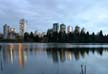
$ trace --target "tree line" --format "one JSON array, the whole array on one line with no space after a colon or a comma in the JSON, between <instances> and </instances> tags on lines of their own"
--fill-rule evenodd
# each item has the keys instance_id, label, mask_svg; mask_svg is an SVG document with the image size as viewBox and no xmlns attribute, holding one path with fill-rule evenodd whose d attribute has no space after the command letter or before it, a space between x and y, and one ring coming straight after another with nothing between
<instances>
[{"instance_id":1,"label":"tree line","mask_svg":"<svg viewBox=\"0 0 108 74\"><path fill-rule=\"evenodd\" d=\"M54 32L51 34L47 34L48 40L48 42L61 42L74 43L108 43L108 35L103 35L102 29L98 34L95 34L94 32L91 34L88 33L90 32L86 32L86 33L81 31L80 33L72 32L66 34L64 31L64 33L58 32L60 33Z\"/></svg>"},{"instance_id":2,"label":"tree line","mask_svg":"<svg viewBox=\"0 0 108 74\"><path fill-rule=\"evenodd\" d=\"M82 32L84 31L78 32L72 32L68 33L64 32L53 32L51 33L47 32L47 34L42 37L37 36L39 35L34 35L33 32L29 33L25 32L24 37L24 42L51 42L55 43L53 42L57 43L55 42L60 43L108 43L108 35L103 35L102 29L98 34L95 34L94 31L91 35L89 32Z\"/></svg>"}]
</instances>

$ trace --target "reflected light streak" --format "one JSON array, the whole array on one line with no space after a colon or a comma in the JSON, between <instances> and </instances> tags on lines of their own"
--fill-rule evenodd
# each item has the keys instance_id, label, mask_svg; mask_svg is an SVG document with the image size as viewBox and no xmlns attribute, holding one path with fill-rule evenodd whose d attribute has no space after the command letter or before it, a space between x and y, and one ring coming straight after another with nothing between
<instances>
[{"instance_id":1,"label":"reflected light streak","mask_svg":"<svg viewBox=\"0 0 108 74\"><path fill-rule=\"evenodd\" d=\"M11 57L10 55L11 59L11 63L13 64L13 54L12 49L10 49L10 53Z\"/></svg>"},{"instance_id":2,"label":"reflected light streak","mask_svg":"<svg viewBox=\"0 0 108 74\"><path fill-rule=\"evenodd\" d=\"M10 59L12 64L13 64L14 56L14 50L13 49L15 48L13 44L11 44L9 45L10 53Z\"/></svg>"},{"instance_id":3,"label":"reflected light streak","mask_svg":"<svg viewBox=\"0 0 108 74\"><path fill-rule=\"evenodd\" d=\"M19 63L21 67L24 67L24 65L27 61L27 55L25 50L24 52L24 47L20 42L19 45L18 51L19 57Z\"/></svg>"},{"instance_id":4,"label":"reflected light streak","mask_svg":"<svg viewBox=\"0 0 108 74\"><path fill-rule=\"evenodd\" d=\"M23 61L23 53L22 49L23 47L21 43L19 43L18 53L19 55L19 62L20 66L24 67L23 66L24 64Z\"/></svg>"},{"instance_id":5,"label":"reflected light streak","mask_svg":"<svg viewBox=\"0 0 108 74\"><path fill-rule=\"evenodd\" d=\"M72 53L71 52L67 52L67 56L68 60L72 60Z\"/></svg>"}]
</instances>

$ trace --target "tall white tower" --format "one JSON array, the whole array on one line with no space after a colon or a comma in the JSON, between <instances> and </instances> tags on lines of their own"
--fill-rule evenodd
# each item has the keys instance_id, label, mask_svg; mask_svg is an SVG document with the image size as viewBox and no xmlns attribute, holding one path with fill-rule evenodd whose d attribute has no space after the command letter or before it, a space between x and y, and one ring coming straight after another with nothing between
<instances>
[{"instance_id":1,"label":"tall white tower","mask_svg":"<svg viewBox=\"0 0 108 74\"><path fill-rule=\"evenodd\" d=\"M73 30L72 26L68 26L67 29L67 33L71 33Z\"/></svg>"},{"instance_id":2,"label":"tall white tower","mask_svg":"<svg viewBox=\"0 0 108 74\"><path fill-rule=\"evenodd\" d=\"M20 36L22 36L23 37L26 30L27 25L27 21L25 19L21 19L20 22Z\"/></svg>"}]
</instances>

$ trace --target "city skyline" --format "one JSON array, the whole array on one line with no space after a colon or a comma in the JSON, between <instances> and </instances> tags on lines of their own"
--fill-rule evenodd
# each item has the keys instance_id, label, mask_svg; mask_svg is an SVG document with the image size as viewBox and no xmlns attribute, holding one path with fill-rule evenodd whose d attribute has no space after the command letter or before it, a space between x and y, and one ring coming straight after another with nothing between
<instances>
[{"instance_id":1,"label":"city skyline","mask_svg":"<svg viewBox=\"0 0 108 74\"><path fill-rule=\"evenodd\" d=\"M64 23L66 26L71 25L73 27L75 27L77 25L81 27L85 27L89 32L94 32L96 33L100 31L101 30L104 32L102 33L108 34L107 30L108 24L107 20L108 18L107 13L108 15L107 4L108 6L108 1L106 0L102 1L98 0L88 0L90 1L82 0L61 0L63 1L59 0L47 0L43 1L37 0L34 1L34 0L15 0L7 1L9 0L1 0L0 3L0 20L1 18L0 25L0 32L4 31L3 30L2 26L5 24L7 24L18 29L16 30L19 31L19 20L22 18L26 19L28 22L27 30L28 32L37 30L38 31L43 32L47 32L47 29L52 27L52 23ZM41 28L42 27L44 28Z\"/></svg>"}]
</instances>

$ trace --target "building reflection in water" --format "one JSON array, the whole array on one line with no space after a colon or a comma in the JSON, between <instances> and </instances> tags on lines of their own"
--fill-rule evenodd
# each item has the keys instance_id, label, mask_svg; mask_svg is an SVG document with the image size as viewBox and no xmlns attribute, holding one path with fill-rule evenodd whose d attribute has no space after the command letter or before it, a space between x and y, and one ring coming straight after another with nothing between
<instances>
[{"instance_id":1,"label":"building reflection in water","mask_svg":"<svg viewBox=\"0 0 108 74\"><path fill-rule=\"evenodd\" d=\"M16 57L17 60L16 56L18 55L19 65L22 67L24 67L24 65L27 61L27 57L26 52L24 49L24 47L21 43L17 45L12 44L4 45L3 44L0 50L1 56L1 60L3 63L2 62L2 66L4 62L5 65L7 63L8 65L9 61L12 65L14 62ZM18 48L18 53L17 51Z\"/></svg>"},{"instance_id":2,"label":"building reflection in water","mask_svg":"<svg viewBox=\"0 0 108 74\"><path fill-rule=\"evenodd\" d=\"M72 59L72 52L66 51L67 58L70 62Z\"/></svg>"},{"instance_id":3,"label":"building reflection in water","mask_svg":"<svg viewBox=\"0 0 108 74\"><path fill-rule=\"evenodd\" d=\"M108 49L102 48L64 48L66 49L60 48L47 48L46 50L48 57L51 57L53 61L53 62L57 63L55 62L64 62L68 60L71 61L74 57L76 61L80 59L81 58L85 58L85 56L89 55L89 54L91 51L93 55L95 51L96 52L100 55L102 55L104 51L108 51Z\"/></svg>"},{"instance_id":4,"label":"building reflection in water","mask_svg":"<svg viewBox=\"0 0 108 74\"><path fill-rule=\"evenodd\" d=\"M7 56L10 56L10 59L9 59L11 62L13 64L15 56L15 50L16 52L15 47L13 44L9 44L8 49L9 47L9 55Z\"/></svg>"},{"instance_id":5,"label":"building reflection in water","mask_svg":"<svg viewBox=\"0 0 108 74\"><path fill-rule=\"evenodd\" d=\"M21 67L24 67L25 60L25 56L24 58L25 55L24 52L24 48L22 44L20 42L18 45L18 53L19 59L19 63Z\"/></svg>"},{"instance_id":6,"label":"building reflection in water","mask_svg":"<svg viewBox=\"0 0 108 74\"><path fill-rule=\"evenodd\" d=\"M46 54L43 55L47 55L48 58L52 59L54 63L69 61L72 61L75 57L76 61L80 59L81 58L86 58L84 57L90 54L88 53L92 52L94 55L96 51L99 55L102 55L103 53L103 51L108 51L108 49L106 48L43 48L39 49L41 48L37 48L33 45L29 45L31 44L26 45L21 43L17 44L12 44L4 45L0 46L0 66L1 70L3 69L4 65L4 64L9 63L14 64L15 60L18 60L20 66L23 67L24 67L25 64L27 64L28 56L30 56L34 54L35 56L39 55L36 53L44 54L39 52L45 52L46 50Z\"/></svg>"}]
</instances>

